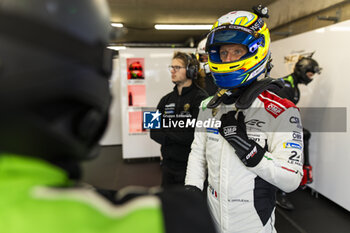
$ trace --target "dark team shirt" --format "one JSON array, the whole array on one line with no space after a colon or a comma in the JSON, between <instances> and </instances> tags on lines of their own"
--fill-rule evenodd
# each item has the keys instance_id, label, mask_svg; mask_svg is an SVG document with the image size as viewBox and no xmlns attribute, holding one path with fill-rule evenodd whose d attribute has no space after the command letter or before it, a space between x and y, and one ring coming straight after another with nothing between
<instances>
[{"instance_id":1,"label":"dark team shirt","mask_svg":"<svg viewBox=\"0 0 350 233\"><path fill-rule=\"evenodd\" d=\"M173 91L163 97L156 108L162 113L162 129L155 129L151 130L151 138L161 144L161 151L163 159L163 164L175 170L182 170L186 168L187 164L188 156L191 150L191 145L194 138L194 127L181 127L177 122L184 121L185 125L188 119L191 120L197 118L201 101L208 97L207 93L202 89L193 83L190 87L184 87L180 96L178 93L176 85Z\"/></svg>"},{"instance_id":2,"label":"dark team shirt","mask_svg":"<svg viewBox=\"0 0 350 233\"><path fill-rule=\"evenodd\" d=\"M218 90L218 87L217 87L215 82L211 74L207 74L205 77L205 89L209 96L211 96L215 94Z\"/></svg>"},{"instance_id":3,"label":"dark team shirt","mask_svg":"<svg viewBox=\"0 0 350 233\"><path fill-rule=\"evenodd\" d=\"M275 93L278 95L283 98L286 98L296 104L299 102L300 96L300 91L298 87L298 84L293 76L293 74L291 74L287 76L282 78L284 82L284 87Z\"/></svg>"}]
</instances>

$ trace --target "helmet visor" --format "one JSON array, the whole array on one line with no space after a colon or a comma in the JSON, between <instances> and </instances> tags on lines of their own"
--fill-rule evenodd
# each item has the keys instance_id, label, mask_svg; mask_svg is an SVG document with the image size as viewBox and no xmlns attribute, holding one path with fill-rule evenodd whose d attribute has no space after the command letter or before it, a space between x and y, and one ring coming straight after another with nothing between
<instances>
[{"instance_id":1,"label":"helmet visor","mask_svg":"<svg viewBox=\"0 0 350 233\"><path fill-rule=\"evenodd\" d=\"M243 57L245 58L254 54L257 50L259 46L263 46L264 40L263 35L251 33L250 34L248 29L247 32L240 30L236 30L229 29L225 30L219 30L213 31L209 34L206 47L208 51L211 61L216 62L222 62L219 55L219 50L221 45L228 44L241 44L247 46L249 52Z\"/></svg>"},{"instance_id":2,"label":"helmet visor","mask_svg":"<svg viewBox=\"0 0 350 233\"><path fill-rule=\"evenodd\" d=\"M241 44L248 45L256 39L254 36L248 33L242 31L234 30L220 30L218 31L214 31L208 35L207 49L208 47L209 49L211 45L218 44Z\"/></svg>"}]
</instances>

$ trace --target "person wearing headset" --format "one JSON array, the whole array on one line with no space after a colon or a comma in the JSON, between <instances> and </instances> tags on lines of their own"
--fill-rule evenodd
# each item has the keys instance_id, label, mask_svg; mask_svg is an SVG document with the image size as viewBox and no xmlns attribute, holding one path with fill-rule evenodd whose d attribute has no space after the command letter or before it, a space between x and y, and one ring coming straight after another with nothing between
<instances>
[{"instance_id":1,"label":"person wearing headset","mask_svg":"<svg viewBox=\"0 0 350 233\"><path fill-rule=\"evenodd\" d=\"M36 0L2 0L0 6L0 130L0 232L13 233L61 233L65 232L86 233L112 233L121 232L125 233L144 232L154 233L171 232L213 232L210 216L202 199L183 190L161 191L157 195L146 193L132 199L132 194L113 196L110 200L101 195L92 187L80 184L80 161L97 157L99 150L98 143L106 127L111 100L109 78L112 71L112 51L107 49L112 34L107 2L102 0L62 0L58 1Z\"/></svg>"},{"instance_id":2,"label":"person wearing headset","mask_svg":"<svg viewBox=\"0 0 350 233\"><path fill-rule=\"evenodd\" d=\"M196 119L198 114L201 101L208 97L207 93L196 84L194 79L198 76L198 62L189 54L181 52L175 52L169 69L171 76L171 80L175 85L173 91L162 97L157 106L157 110L162 114L163 121L168 122L185 122L189 119ZM184 185L188 156L191 149L190 147L193 140L194 128L178 125L178 126L165 128L164 126L160 129L151 129L151 138L158 143L161 144L162 166L162 186L166 187L174 185Z\"/></svg>"},{"instance_id":3,"label":"person wearing headset","mask_svg":"<svg viewBox=\"0 0 350 233\"><path fill-rule=\"evenodd\" d=\"M272 79L267 77L270 68L270 35L266 24L262 18L268 16L267 8L260 6L253 8L255 13L244 11L233 11L220 17L214 24L208 36L206 47L209 57L208 63L217 85L221 88L216 95L205 100L201 104L198 120L213 118L221 122L221 126L202 128L196 127L195 136L189 157L185 182L186 189L201 191L206 178L208 178L207 199L217 230L222 233L256 233L275 232L275 196L277 187L287 192L294 191L299 185L303 174L302 165L302 130L295 124L288 122L291 117L300 119L299 111L293 103L272 93L282 87L281 81Z\"/></svg>"}]
</instances>

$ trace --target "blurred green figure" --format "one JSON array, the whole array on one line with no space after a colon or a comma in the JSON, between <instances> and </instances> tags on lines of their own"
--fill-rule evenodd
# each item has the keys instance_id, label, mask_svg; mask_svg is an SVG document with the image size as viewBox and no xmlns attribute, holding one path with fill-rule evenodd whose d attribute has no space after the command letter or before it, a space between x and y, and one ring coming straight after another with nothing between
<instances>
[{"instance_id":1,"label":"blurred green figure","mask_svg":"<svg viewBox=\"0 0 350 233\"><path fill-rule=\"evenodd\" d=\"M79 161L97 156L99 149L98 142L106 128L111 97L109 86L109 78L112 71L112 52L106 49L112 34L107 3L103 0L0 0L0 7L0 207L0 231L5 233L36 233L97 232L101 233L116 232L184 232L185 226L192 232L212 232L211 221L204 202L189 193L178 191L150 195L146 193L137 195L125 195L117 199L113 194L108 200L91 187L82 186L78 181L80 177ZM175 214L179 215L177 219L170 218Z\"/></svg>"}]
</instances>

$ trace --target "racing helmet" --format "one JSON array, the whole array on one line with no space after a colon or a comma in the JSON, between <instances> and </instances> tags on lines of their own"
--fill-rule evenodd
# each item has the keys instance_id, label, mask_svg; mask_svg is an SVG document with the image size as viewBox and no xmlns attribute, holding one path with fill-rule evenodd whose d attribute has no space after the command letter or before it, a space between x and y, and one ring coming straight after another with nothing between
<instances>
[{"instance_id":1,"label":"racing helmet","mask_svg":"<svg viewBox=\"0 0 350 233\"><path fill-rule=\"evenodd\" d=\"M195 55L196 55L196 58L200 65L200 69L205 71L205 73L210 73L209 66L207 65L208 59L208 54L207 54L205 49L207 40L207 38L203 38L198 44Z\"/></svg>"},{"instance_id":2,"label":"racing helmet","mask_svg":"<svg viewBox=\"0 0 350 233\"><path fill-rule=\"evenodd\" d=\"M296 77L298 81L298 82L303 83L306 85L312 81L313 80L309 78L306 73L309 72L320 74L321 73L321 69L318 64L316 60L315 60L310 57L303 57L297 62L294 68L294 74Z\"/></svg>"},{"instance_id":3,"label":"racing helmet","mask_svg":"<svg viewBox=\"0 0 350 233\"><path fill-rule=\"evenodd\" d=\"M261 17L256 14L246 11L232 11L218 19L214 24L207 38L206 49L209 55L208 63L213 76L217 85L222 88L227 89L231 89L247 85L258 78L262 74L267 71L267 67L270 61L270 35L266 24ZM248 51L243 57L236 61L230 62L222 62L220 58L220 46L228 44L241 44L247 47Z\"/></svg>"},{"instance_id":4,"label":"racing helmet","mask_svg":"<svg viewBox=\"0 0 350 233\"><path fill-rule=\"evenodd\" d=\"M202 39L199 43L196 49L196 54L195 52L197 60L201 63L207 63L201 59L201 56L206 55L207 55L205 48L206 46L207 38Z\"/></svg>"},{"instance_id":5,"label":"racing helmet","mask_svg":"<svg viewBox=\"0 0 350 233\"><path fill-rule=\"evenodd\" d=\"M57 1L37 0L2 0L0 6L0 105L2 109L0 116L0 154L7 153L38 157L51 161L74 161L86 159L98 154L98 142L106 126L111 97L109 86L109 78L112 71L112 51L106 48L112 34L108 6L105 1L85 0L61 0Z\"/></svg>"}]
</instances>

